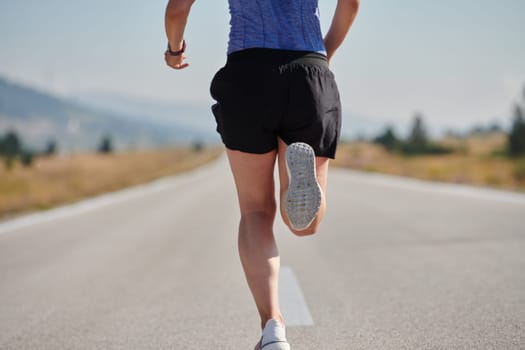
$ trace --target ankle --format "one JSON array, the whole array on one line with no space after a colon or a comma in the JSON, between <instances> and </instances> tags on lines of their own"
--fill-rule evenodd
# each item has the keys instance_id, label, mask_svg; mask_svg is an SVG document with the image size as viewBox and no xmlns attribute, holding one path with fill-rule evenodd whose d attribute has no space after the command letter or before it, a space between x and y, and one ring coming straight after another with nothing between
<instances>
[{"instance_id":1,"label":"ankle","mask_svg":"<svg viewBox=\"0 0 525 350\"><path fill-rule=\"evenodd\" d=\"M261 329L264 329L269 320L276 320L279 325L284 328L285 326L284 318L283 318L281 314L277 314L269 317L263 317L261 320Z\"/></svg>"}]
</instances>

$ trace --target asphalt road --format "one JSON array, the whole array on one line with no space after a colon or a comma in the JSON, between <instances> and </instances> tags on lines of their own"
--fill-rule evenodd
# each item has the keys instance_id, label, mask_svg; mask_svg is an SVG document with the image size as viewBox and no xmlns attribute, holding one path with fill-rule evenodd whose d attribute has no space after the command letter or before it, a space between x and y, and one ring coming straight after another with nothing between
<instances>
[{"instance_id":1,"label":"asphalt road","mask_svg":"<svg viewBox=\"0 0 525 350\"><path fill-rule=\"evenodd\" d=\"M241 270L236 247L236 229L239 216L233 184L225 159L188 174L51 211L0 224L0 349L252 349L259 336L257 316ZM321 232L314 237L298 238L287 232L280 222L276 224L276 233L287 274L293 274L305 304L297 307L285 301L285 314L296 325L288 327L288 337L294 349L525 349L525 195L430 183L332 169L329 177L328 210ZM312 319L306 321L299 310L302 306Z\"/></svg>"}]
</instances>

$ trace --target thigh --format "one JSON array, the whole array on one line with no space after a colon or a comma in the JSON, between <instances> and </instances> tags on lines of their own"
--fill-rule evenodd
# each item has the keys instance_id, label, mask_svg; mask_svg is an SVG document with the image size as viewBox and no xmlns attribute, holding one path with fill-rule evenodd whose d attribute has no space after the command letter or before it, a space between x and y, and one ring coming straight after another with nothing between
<instances>
[{"instance_id":1,"label":"thigh","mask_svg":"<svg viewBox=\"0 0 525 350\"><path fill-rule=\"evenodd\" d=\"M228 64L217 72L211 83L210 91L216 102L211 108L217 125L217 130L227 148L231 150L236 150L247 153L264 154L276 149L276 136L271 124L276 115L270 107L272 99L269 98L268 80L270 75L265 67L255 63L245 63L234 62Z\"/></svg>"},{"instance_id":2,"label":"thigh","mask_svg":"<svg viewBox=\"0 0 525 350\"><path fill-rule=\"evenodd\" d=\"M275 210L275 198L274 175L275 160L277 152L273 151L263 154L255 154L227 149L227 153L236 186L241 214L257 211L271 211Z\"/></svg>"}]
</instances>

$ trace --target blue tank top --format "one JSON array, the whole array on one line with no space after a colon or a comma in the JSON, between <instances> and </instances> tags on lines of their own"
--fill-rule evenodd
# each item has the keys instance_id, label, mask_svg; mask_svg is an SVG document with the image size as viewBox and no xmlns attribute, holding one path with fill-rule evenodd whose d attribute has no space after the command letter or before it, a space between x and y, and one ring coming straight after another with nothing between
<instances>
[{"instance_id":1,"label":"blue tank top","mask_svg":"<svg viewBox=\"0 0 525 350\"><path fill-rule=\"evenodd\" d=\"M231 14L228 54L248 48L266 48L315 52L326 54L323 38L321 33L318 0L229 0L230 16Z\"/></svg>"}]
</instances>

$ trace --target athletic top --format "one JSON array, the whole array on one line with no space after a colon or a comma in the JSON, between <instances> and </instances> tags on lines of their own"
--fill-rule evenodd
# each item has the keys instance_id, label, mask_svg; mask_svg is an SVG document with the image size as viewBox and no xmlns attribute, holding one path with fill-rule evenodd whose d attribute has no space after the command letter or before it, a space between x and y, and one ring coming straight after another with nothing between
<instances>
[{"instance_id":1,"label":"athletic top","mask_svg":"<svg viewBox=\"0 0 525 350\"><path fill-rule=\"evenodd\" d=\"M320 26L320 20L318 0L229 0L229 7L231 16L228 54L248 48L264 48L303 51L315 52L326 54Z\"/></svg>"}]
</instances>

